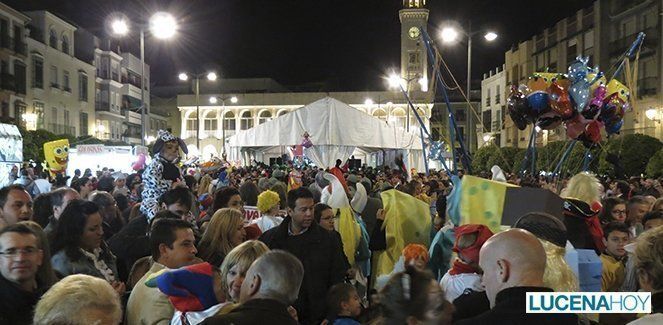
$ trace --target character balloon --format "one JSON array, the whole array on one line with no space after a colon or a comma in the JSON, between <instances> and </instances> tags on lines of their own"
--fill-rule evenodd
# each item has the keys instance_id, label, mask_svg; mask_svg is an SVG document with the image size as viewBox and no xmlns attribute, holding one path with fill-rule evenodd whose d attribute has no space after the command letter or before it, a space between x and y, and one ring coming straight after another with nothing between
<instances>
[{"instance_id":1,"label":"character balloon","mask_svg":"<svg viewBox=\"0 0 663 325\"><path fill-rule=\"evenodd\" d=\"M548 97L549 97L547 92L548 84L544 78L539 76L535 74L535 75L529 78L527 85L530 91L526 97L529 104L532 110L532 114L536 117L543 112L548 109Z\"/></svg>"},{"instance_id":2,"label":"character balloon","mask_svg":"<svg viewBox=\"0 0 663 325\"><path fill-rule=\"evenodd\" d=\"M45 158L48 165L50 175L54 178L57 174L64 173L67 167L68 162L69 140L67 139L61 139L55 141L47 142L43 144Z\"/></svg>"},{"instance_id":3,"label":"character balloon","mask_svg":"<svg viewBox=\"0 0 663 325\"><path fill-rule=\"evenodd\" d=\"M516 85L511 85L511 92L509 97L507 100L507 106L509 115L514 123L518 129L523 130L527 127L528 121L526 115L529 110L528 104L523 92L520 91Z\"/></svg>"},{"instance_id":4,"label":"character balloon","mask_svg":"<svg viewBox=\"0 0 663 325\"><path fill-rule=\"evenodd\" d=\"M557 83L557 81L553 81L550 86L548 90L550 94L550 104L552 111L556 112L561 118L565 120L573 117L574 112L570 98L567 90Z\"/></svg>"}]
</instances>

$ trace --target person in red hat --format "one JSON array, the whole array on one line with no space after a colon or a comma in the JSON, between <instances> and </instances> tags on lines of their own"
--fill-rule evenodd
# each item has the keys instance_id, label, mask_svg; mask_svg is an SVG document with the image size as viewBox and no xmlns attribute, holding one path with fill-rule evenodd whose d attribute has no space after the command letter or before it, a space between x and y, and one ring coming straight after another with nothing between
<instances>
[{"instance_id":1,"label":"person in red hat","mask_svg":"<svg viewBox=\"0 0 663 325\"><path fill-rule=\"evenodd\" d=\"M443 277L440 284L445 294L446 299L452 302L468 290L475 292L484 291L481 281L481 274L479 266L479 253L482 246L493 234L487 226L478 224L469 224L460 226L455 229L455 234L456 238L453 251L458 254L457 259L453 261L452 267Z\"/></svg>"}]
</instances>

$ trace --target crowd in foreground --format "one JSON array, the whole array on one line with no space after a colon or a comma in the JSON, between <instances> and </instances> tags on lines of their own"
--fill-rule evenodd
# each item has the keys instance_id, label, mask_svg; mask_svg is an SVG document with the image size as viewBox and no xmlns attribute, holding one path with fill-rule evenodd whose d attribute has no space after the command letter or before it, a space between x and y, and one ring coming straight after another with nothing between
<instances>
[{"instance_id":1,"label":"crowd in foreground","mask_svg":"<svg viewBox=\"0 0 663 325\"><path fill-rule=\"evenodd\" d=\"M170 135L163 136L152 163L144 171L128 175L106 169L75 174L67 186L63 178L36 193L34 172L25 167L14 184L0 189L0 324L429 324L592 324L663 324L663 200L658 179L602 180L584 172L562 182L560 196L570 198L562 216L533 211L523 215L510 229L496 233L481 224L453 225L447 217L446 200L453 186L444 173L406 175L405 169L375 169L347 170L340 161L328 171L312 168L274 168L259 164L245 168L184 171L175 163L179 154L178 141ZM601 291L647 291L652 293L652 314L638 318L633 314L578 315L574 314L525 314L525 292L582 291L582 284L563 257L570 244L573 248L595 250L602 261ZM429 208L423 214L398 210L402 217L427 221L432 225L429 246L405 242L392 271L379 274L375 256L399 244L387 232L385 217L398 208L383 195L397 190L399 201L415 200ZM348 240L341 209L330 207L329 183L341 189L351 203L351 219L359 230L355 240ZM557 190L544 180L521 180L514 176L505 181ZM246 216L249 209L256 209L260 216L249 220Z\"/></svg>"}]
</instances>

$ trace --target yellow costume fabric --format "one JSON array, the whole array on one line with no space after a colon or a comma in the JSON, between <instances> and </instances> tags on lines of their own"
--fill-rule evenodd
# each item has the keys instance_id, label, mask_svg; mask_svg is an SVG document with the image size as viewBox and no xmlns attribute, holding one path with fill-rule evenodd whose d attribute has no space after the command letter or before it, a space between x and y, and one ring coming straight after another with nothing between
<instances>
[{"instance_id":1,"label":"yellow costume fabric","mask_svg":"<svg viewBox=\"0 0 663 325\"><path fill-rule=\"evenodd\" d=\"M429 247L430 237L431 222L429 206L420 200L412 196L397 190L391 190L380 193L386 214L383 226L385 230L387 247L384 251L380 252L374 260L374 271L375 277L391 273L395 264L402 254L403 248L409 244L419 244Z\"/></svg>"},{"instance_id":2,"label":"yellow costume fabric","mask_svg":"<svg viewBox=\"0 0 663 325\"><path fill-rule=\"evenodd\" d=\"M343 246L343 251L352 267L355 263L355 254L361 238L361 230L360 226L355 219L349 206L338 209L340 215L338 222L338 232L340 233Z\"/></svg>"},{"instance_id":3,"label":"yellow costume fabric","mask_svg":"<svg viewBox=\"0 0 663 325\"><path fill-rule=\"evenodd\" d=\"M516 186L506 183L493 181L469 175L465 175L462 179L460 202L460 225L471 224L482 224L488 226L493 233L499 233L507 188Z\"/></svg>"}]
</instances>

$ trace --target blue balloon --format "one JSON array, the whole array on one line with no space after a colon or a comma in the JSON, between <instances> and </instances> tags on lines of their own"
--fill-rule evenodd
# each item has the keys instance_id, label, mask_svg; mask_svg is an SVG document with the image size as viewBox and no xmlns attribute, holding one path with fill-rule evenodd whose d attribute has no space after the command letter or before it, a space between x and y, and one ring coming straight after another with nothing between
<instances>
[{"instance_id":1,"label":"blue balloon","mask_svg":"<svg viewBox=\"0 0 663 325\"><path fill-rule=\"evenodd\" d=\"M618 133L623 125L623 120L621 119L614 123L606 124L605 127L606 132L608 135Z\"/></svg>"},{"instance_id":2,"label":"blue balloon","mask_svg":"<svg viewBox=\"0 0 663 325\"><path fill-rule=\"evenodd\" d=\"M536 115L544 112L549 106L549 97L548 93L541 91L536 91L527 95L527 100L531 108L535 111Z\"/></svg>"},{"instance_id":3,"label":"blue balloon","mask_svg":"<svg viewBox=\"0 0 663 325\"><path fill-rule=\"evenodd\" d=\"M444 143L445 142L436 141L432 141L430 145L429 158L430 159L439 161L443 161L444 159L445 158L441 155L445 152Z\"/></svg>"},{"instance_id":4,"label":"blue balloon","mask_svg":"<svg viewBox=\"0 0 663 325\"><path fill-rule=\"evenodd\" d=\"M590 97L590 84L585 77L572 84L568 91L573 103L575 104L575 107L578 112L583 112L588 104Z\"/></svg>"}]
</instances>

